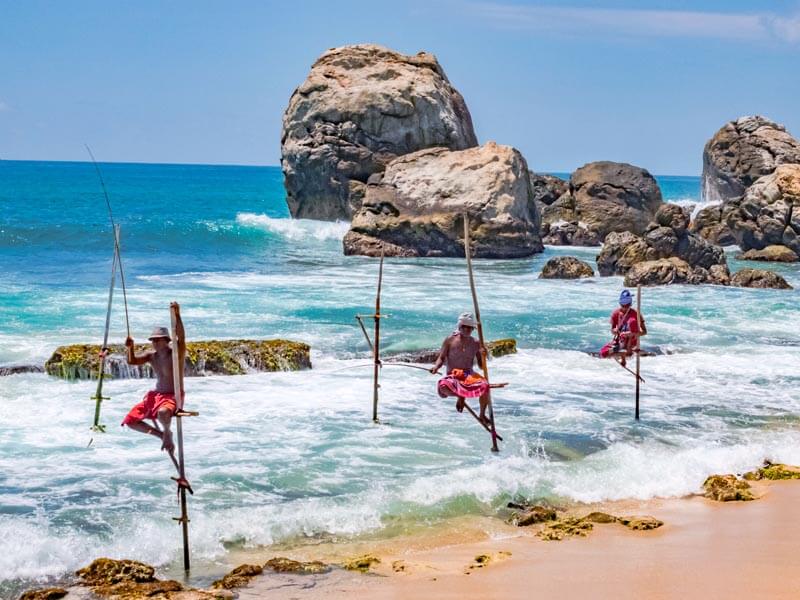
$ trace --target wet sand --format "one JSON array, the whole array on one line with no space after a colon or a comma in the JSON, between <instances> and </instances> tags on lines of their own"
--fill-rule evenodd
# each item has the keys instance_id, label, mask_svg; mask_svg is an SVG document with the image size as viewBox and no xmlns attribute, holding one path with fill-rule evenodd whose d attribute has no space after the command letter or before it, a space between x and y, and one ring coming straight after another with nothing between
<instances>
[{"instance_id":1,"label":"wet sand","mask_svg":"<svg viewBox=\"0 0 800 600\"><path fill-rule=\"evenodd\" d=\"M322 576L267 575L254 579L249 587L238 590L241 598L287 598L310 599L340 597L370 600L420 598L455 599L484 598L638 598L800 598L800 582L795 575L800 567L800 483L788 481L754 486L762 498L751 502L719 503L700 498L621 502L575 511L579 515L600 508L617 515L652 515L666 524L654 531L632 531L618 524L595 525L588 537L545 542L535 536L536 528L515 528L495 521L487 533L473 535L484 539L467 539L455 532L382 543L320 546L289 554L295 558L331 560L368 552L382 560L370 574L337 570ZM475 557L484 554L492 558L487 566L476 567Z\"/></svg>"}]
</instances>

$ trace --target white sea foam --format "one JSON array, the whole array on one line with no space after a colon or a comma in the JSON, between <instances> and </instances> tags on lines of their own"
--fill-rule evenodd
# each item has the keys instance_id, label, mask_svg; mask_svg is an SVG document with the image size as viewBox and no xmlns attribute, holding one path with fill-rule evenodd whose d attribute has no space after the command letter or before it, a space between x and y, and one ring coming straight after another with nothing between
<instances>
[{"instance_id":1,"label":"white sea foam","mask_svg":"<svg viewBox=\"0 0 800 600\"><path fill-rule=\"evenodd\" d=\"M239 213L236 217L237 223L242 226L258 228L270 232L278 234L289 240L297 241L298 240L315 239L319 241L330 240L341 240L349 228L349 223L342 221L329 222L306 219L273 218L263 214L247 213Z\"/></svg>"}]
</instances>

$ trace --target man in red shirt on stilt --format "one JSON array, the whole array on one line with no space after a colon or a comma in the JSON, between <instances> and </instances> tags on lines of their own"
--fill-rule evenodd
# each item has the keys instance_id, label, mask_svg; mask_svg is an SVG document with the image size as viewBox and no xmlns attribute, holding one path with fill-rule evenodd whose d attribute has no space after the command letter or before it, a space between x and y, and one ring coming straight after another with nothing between
<instances>
[{"instance_id":1,"label":"man in red shirt on stilt","mask_svg":"<svg viewBox=\"0 0 800 600\"><path fill-rule=\"evenodd\" d=\"M638 350L640 329L639 324L639 316L636 310L632 308L633 298L629 290L625 289L620 294L619 302L620 306L611 313L611 331L614 336L613 340L605 345L600 352L600 358L614 357L622 366L626 366L626 359Z\"/></svg>"}]
</instances>

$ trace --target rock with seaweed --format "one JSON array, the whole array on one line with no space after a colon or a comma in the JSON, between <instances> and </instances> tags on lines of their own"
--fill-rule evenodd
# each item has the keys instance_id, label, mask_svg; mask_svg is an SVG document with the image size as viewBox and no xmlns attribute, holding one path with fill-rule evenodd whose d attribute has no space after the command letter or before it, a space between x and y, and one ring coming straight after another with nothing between
<instances>
[{"instance_id":1,"label":"rock with seaweed","mask_svg":"<svg viewBox=\"0 0 800 600\"><path fill-rule=\"evenodd\" d=\"M787 480L800 479L800 467L786 465L781 463L772 463L766 460L764 466L754 471L748 472L743 475L743 479L750 481L765 480Z\"/></svg>"},{"instance_id":2,"label":"rock with seaweed","mask_svg":"<svg viewBox=\"0 0 800 600\"><path fill-rule=\"evenodd\" d=\"M26 591L20 596L19 600L57 600L64 597L69 593L67 589L56 587L49 588L40 588Z\"/></svg>"},{"instance_id":3,"label":"rock with seaweed","mask_svg":"<svg viewBox=\"0 0 800 600\"><path fill-rule=\"evenodd\" d=\"M393 353L387 352L383 362L405 362L426 364L435 362L439 349L426 349L424 350L410 351ZM491 341L486 344L491 357L495 358L517 353L516 340L512 338L503 339Z\"/></svg>"},{"instance_id":4,"label":"rock with seaweed","mask_svg":"<svg viewBox=\"0 0 800 600\"><path fill-rule=\"evenodd\" d=\"M259 565L247 564L241 564L220 579L213 582L211 588L232 589L247 586L252 578L263 573L263 567Z\"/></svg>"},{"instance_id":5,"label":"rock with seaweed","mask_svg":"<svg viewBox=\"0 0 800 600\"><path fill-rule=\"evenodd\" d=\"M283 557L274 557L266 562L264 567L279 573L314 574L326 573L330 571L331 567L320 561L299 561Z\"/></svg>"},{"instance_id":6,"label":"rock with seaweed","mask_svg":"<svg viewBox=\"0 0 800 600\"><path fill-rule=\"evenodd\" d=\"M291 371L311 368L310 347L304 343L278 339L274 340L219 340L188 342L185 369L185 375L190 377L212 375L238 375L256 372ZM100 345L77 344L57 348L45 365L45 371L50 375L67 379L96 379L100 368ZM111 345L105 364L105 376L113 378L153 378L153 372L149 365L135 366L128 365L125 359L126 349L121 345ZM150 345L136 345L135 352L142 353L152 349Z\"/></svg>"},{"instance_id":7,"label":"rock with seaweed","mask_svg":"<svg viewBox=\"0 0 800 600\"><path fill-rule=\"evenodd\" d=\"M375 564L378 564L382 561L376 556L367 554L362 556L356 557L345 561L342 565L343 569L350 570L359 571L366 574Z\"/></svg>"},{"instance_id":8,"label":"rock with seaweed","mask_svg":"<svg viewBox=\"0 0 800 600\"><path fill-rule=\"evenodd\" d=\"M733 474L725 475L711 475L703 482L704 497L722 502L735 501L749 501L755 499L750 486L747 482L739 479Z\"/></svg>"}]
</instances>

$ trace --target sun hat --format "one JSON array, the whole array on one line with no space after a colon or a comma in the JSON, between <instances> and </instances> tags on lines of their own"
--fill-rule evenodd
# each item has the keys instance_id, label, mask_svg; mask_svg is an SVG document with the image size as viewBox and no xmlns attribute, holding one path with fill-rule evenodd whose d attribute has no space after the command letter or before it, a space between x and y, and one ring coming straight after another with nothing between
<instances>
[{"instance_id":1,"label":"sun hat","mask_svg":"<svg viewBox=\"0 0 800 600\"><path fill-rule=\"evenodd\" d=\"M472 314L473 313L465 312L460 315L458 319L458 327L465 326L476 328L477 324Z\"/></svg>"},{"instance_id":2,"label":"sun hat","mask_svg":"<svg viewBox=\"0 0 800 600\"><path fill-rule=\"evenodd\" d=\"M621 293L619 299L619 303L622 305L628 305L632 304L633 299L630 290L624 289Z\"/></svg>"},{"instance_id":3,"label":"sun hat","mask_svg":"<svg viewBox=\"0 0 800 600\"><path fill-rule=\"evenodd\" d=\"M152 341L152 340L156 339L161 338L171 339L170 333L166 327L156 327L151 334L148 339Z\"/></svg>"}]
</instances>

